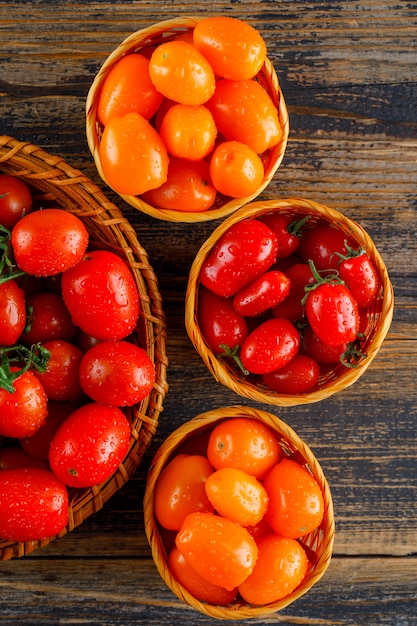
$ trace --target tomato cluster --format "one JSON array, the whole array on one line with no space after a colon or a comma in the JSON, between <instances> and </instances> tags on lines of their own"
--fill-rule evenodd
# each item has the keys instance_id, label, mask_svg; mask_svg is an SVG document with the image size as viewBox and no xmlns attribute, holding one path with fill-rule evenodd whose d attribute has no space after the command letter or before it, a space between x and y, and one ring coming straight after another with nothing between
<instances>
[{"instance_id":1,"label":"tomato cluster","mask_svg":"<svg viewBox=\"0 0 417 626\"><path fill-rule=\"evenodd\" d=\"M292 213L278 211L236 222L223 233L203 261L199 274L197 317L200 330L210 350L219 358L228 358L247 378L264 387L280 394L299 394L311 391L319 385L319 378L340 363L353 368L365 355L361 348L367 329L367 309L379 295L381 282L374 263L365 250L340 228L316 216L297 214L295 209Z\"/></svg>"},{"instance_id":2,"label":"tomato cluster","mask_svg":"<svg viewBox=\"0 0 417 626\"><path fill-rule=\"evenodd\" d=\"M4 174L0 178L0 216L5 225L0 227L0 537L14 541L38 540L58 533L68 524L68 489L90 487L109 478L126 456L130 442L131 425L124 407L131 407L148 396L155 382L155 368L147 352L132 340L140 313L140 298L136 283L127 264L113 252L89 248L89 234L83 222L76 215L57 207L35 207L30 190L23 182Z\"/></svg>"},{"instance_id":3,"label":"tomato cluster","mask_svg":"<svg viewBox=\"0 0 417 626\"><path fill-rule=\"evenodd\" d=\"M324 516L324 498L318 482L304 466L284 451L277 436L269 427L257 420L241 416L222 420L198 442L198 435L187 447L179 448L176 454L161 471L155 486L154 509L168 553L168 562L171 572L181 585L197 598L208 603L224 605L238 599L254 605L265 605L284 598L300 585L309 568L309 560L300 539L319 528Z\"/></svg>"},{"instance_id":4,"label":"tomato cluster","mask_svg":"<svg viewBox=\"0 0 417 626\"><path fill-rule=\"evenodd\" d=\"M267 91L256 78L266 60L266 45L259 32L246 22L233 17L217 16L202 19L194 28L160 44L127 54L113 65L104 80L98 95L97 117L102 127L99 149L101 168L108 184L120 194L141 195L146 202L163 209L200 212L211 208L219 195L236 198L249 196L259 188L264 179L263 155L282 140L283 131L276 106Z\"/></svg>"}]
</instances>

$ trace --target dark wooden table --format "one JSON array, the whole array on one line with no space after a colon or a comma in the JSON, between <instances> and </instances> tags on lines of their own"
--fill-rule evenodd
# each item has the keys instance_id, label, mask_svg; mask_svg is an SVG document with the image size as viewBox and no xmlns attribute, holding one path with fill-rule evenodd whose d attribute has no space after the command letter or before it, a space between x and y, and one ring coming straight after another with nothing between
<instances>
[{"instance_id":1,"label":"dark wooden table","mask_svg":"<svg viewBox=\"0 0 417 626\"><path fill-rule=\"evenodd\" d=\"M317 405L272 410L304 438L318 457L332 487L336 519L334 557L323 579L305 596L279 614L253 623L377 626L407 626L417 623L417 557L416 472L417 250L417 4L410 0L339 0L325 2L314 0L242 0L211 2L183 0L175 2L143 1L35 1L0 1L0 132L30 142L62 157L97 183L131 220L159 278L168 324L169 390L157 434L135 477L97 513L72 533L25 558L0 563L0 623L15 624L161 625L214 623L209 619L182 605L164 585L155 568L144 533L142 502L147 469L157 447L176 426L204 411L245 401L215 382L192 347L184 328L184 295L188 272L196 252L217 224L184 225L159 221L133 210L112 194L99 179L85 139L84 101L94 76L109 53L131 32L176 15L226 14L247 19L262 32L280 79L290 113L290 138L284 161L262 198L301 196L337 208L362 224L373 238L387 264L396 294L393 324L377 358L358 383Z\"/></svg>"}]
</instances>

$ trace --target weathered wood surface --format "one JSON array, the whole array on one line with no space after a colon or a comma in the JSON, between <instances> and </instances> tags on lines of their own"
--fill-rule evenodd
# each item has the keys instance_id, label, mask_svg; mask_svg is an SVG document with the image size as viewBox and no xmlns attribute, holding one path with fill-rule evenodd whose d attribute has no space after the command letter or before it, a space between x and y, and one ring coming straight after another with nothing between
<instances>
[{"instance_id":1,"label":"weathered wood surface","mask_svg":"<svg viewBox=\"0 0 417 626\"><path fill-rule=\"evenodd\" d=\"M393 324L381 351L363 377L350 388L316 405L272 410L291 425L310 444L319 459L332 487L336 519L335 555L326 574L311 592L279 614L255 623L375 626L417 624L417 521L416 511L417 395L416 389L417 335L417 5L412 1L336 0L332 2L255 0L207 2L41 1L33 2L0 2L0 132L37 144L83 170L128 214L157 274L167 316L170 388L158 432L134 479L100 511L69 535L26 558L0 563L0 621L12 624L174 624L207 624L212 621L184 607L159 579L143 532L142 501L147 467L158 445L178 424L208 409L240 403L251 404L215 383L187 338L184 326L184 297L187 275L195 254L217 223L188 225L160 222L126 207L98 178L85 138L85 97L95 74L111 50L133 31L176 15L228 14L250 20L263 34L280 80L290 114L290 138L283 163L262 198L303 196L341 210L369 230L387 265L396 292Z\"/></svg>"}]
</instances>

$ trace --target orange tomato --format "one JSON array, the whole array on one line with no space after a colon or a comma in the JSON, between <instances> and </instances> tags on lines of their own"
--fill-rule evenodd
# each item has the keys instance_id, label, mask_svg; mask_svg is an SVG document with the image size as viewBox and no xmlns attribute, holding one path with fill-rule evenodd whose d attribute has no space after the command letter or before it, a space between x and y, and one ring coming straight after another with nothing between
<instances>
[{"instance_id":1,"label":"orange tomato","mask_svg":"<svg viewBox=\"0 0 417 626\"><path fill-rule=\"evenodd\" d=\"M192 44L182 40L172 40L159 45L151 56L149 67L150 77L157 90L166 97L182 104L195 105L204 104L213 94L215 90L215 78L213 70L206 58Z\"/></svg>"},{"instance_id":2,"label":"orange tomato","mask_svg":"<svg viewBox=\"0 0 417 626\"><path fill-rule=\"evenodd\" d=\"M258 560L252 573L239 587L239 592L246 602L256 605L265 605L279 600L285 597L297 588L304 578L308 567L308 561L305 551L295 539L281 537L271 533L259 539L258 544Z\"/></svg>"},{"instance_id":3,"label":"orange tomato","mask_svg":"<svg viewBox=\"0 0 417 626\"><path fill-rule=\"evenodd\" d=\"M200 212L211 208L214 203L216 196L216 190L212 184L209 171L209 165L205 160L197 161L190 161L171 156L169 163L166 182L156 189L149 191L142 196L144 200L153 206L165 209Z\"/></svg>"},{"instance_id":4,"label":"orange tomato","mask_svg":"<svg viewBox=\"0 0 417 626\"><path fill-rule=\"evenodd\" d=\"M261 69L266 57L266 43L258 31L248 23L242 20L228 16L215 16L203 19L195 27L193 33L193 39L195 47L207 58L216 74L223 77L238 80L253 78Z\"/></svg>"},{"instance_id":5,"label":"orange tomato","mask_svg":"<svg viewBox=\"0 0 417 626\"><path fill-rule=\"evenodd\" d=\"M149 76L149 60L141 54L131 53L120 59L112 68L103 82L98 101L97 114L99 121L105 126L112 117L121 117L130 112L137 112L148 120L155 114L162 102L163 96L156 90Z\"/></svg>"},{"instance_id":6,"label":"orange tomato","mask_svg":"<svg viewBox=\"0 0 417 626\"><path fill-rule=\"evenodd\" d=\"M213 508L205 493L205 481L212 472L212 468L205 457L198 455L178 455L163 469L156 483L154 505L156 518L163 527L170 530L179 530L184 520L190 513L198 511L212 512Z\"/></svg>"},{"instance_id":7,"label":"orange tomato","mask_svg":"<svg viewBox=\"0 0 417 626\"><path fill-rule=\"evenodd\" d=\"M194 570L189 564L176 546L171 551L168 558L168 564L170 571L179 583L190 593L196 598L202 601L217 605L224 605L228 604L234 600L237 593L237 589L227 590L224 588L210 583Z\"/></svg>"},{"instance_id":8,"label":"orange tomato","mask_svg":"<svg viewBox=\"0 0 417 626\"><path fill-rule=\"evenodd\" d=\"M104 128L99 148L99 154L102 171L110 187L119 193L129 195L138 195L161 185L166 181L169 161L167 150L158 133L144 117L136 113L129 113L125 116L112 118Z\"/></svg>"},{"instance_id":9,"label":"orange tomato","mask_svg":"<svg viewBox=\"0 0 417 626\"><path fill-rule=\"evenodd\" d=\"M218 130L227 140L235 140L249 145L257 154L261 154L266 150L278 144L283 134L278 115L278 111L267 91L254 79L238 80L221 79L217 82L215 93L207 104L212 114Z\"/></svg>"},{"instance_id":10,"label":"orange tomato","mask_svg":"<svg viewBox=\"0 0 417 626\"><path fill-rule=\"evenodd\" d=\"M297 539L315 530L320 524L324 515L324 506L323 495L319 485L315 479L307 470L294 460L286 458L276 465L266 476L263 483L270 499L268 508L265 518L274 531L283 536Z\"/></svg>"},{"instance_id":11,"label":"orange tomato","mask_svg":"<svg viewBox=\"0 0 417 626\"><path fill-rule=\"evenodd\" d=\"M209 154L212 150L214 146L217 133L217 129L210 111L203 105L193 106L180 104L176 104L169 108L162 121L159 132L166 146L169 153L175 156L191 160L200 160Z\"/></svg>"},{"instance_id":12,"label":"orange tomato","mask_svg":"<svg viewBox=\"0 0 417 626\"><path fill-rule=\"evenodd\" d=\"M267 509L269 500L268 496L263 486L256 478L241 470L226 467L218 470L211 474L206 480L205 487L208 498L216 511L222 516L238 523L245 527L250 526L254 526L261 521Z\"/></svg>"},{"instance_id":13,"label":"orange tomato","mask_svg":"<svg viewBox=\"0 0 417 626\"><path fill-rule=\"evenodd\" d=\"M277 438L268 427L257 420L243 417L236 417L221 422L212 430L207 448L207 455L211 464L216 470L225 467L231 467L244 471L260 480L270 471L281 458L282 450Z\"/></svg>"},{"instance_id":14,"label":"orange tomato","mask_svg":"<svg viewBox=\"0 0 417 626\"><path fill-rule=\"evenodd\" d=\"M212 155L210 162L210 174L214 185L219 192L225 195L237 198L245 197L255 193L262 183L264 178L264 168L261 158L246 144L236 141L226 141L219 144Z\"/></svg>"},{"instance_id":15,"label":"orange tomato","mask_svg":"<svg viewBox=\"0 0 417 626\"><path fill-rule=\"evenodd\" d=\"M257 544L247 530L237 523L212 513L191 513L186 518L176 537L176 546L193 569L212 584L225 588L230 591L239 585L247 578L254 568L258 554Z\"/></svg>"}]
</instances>

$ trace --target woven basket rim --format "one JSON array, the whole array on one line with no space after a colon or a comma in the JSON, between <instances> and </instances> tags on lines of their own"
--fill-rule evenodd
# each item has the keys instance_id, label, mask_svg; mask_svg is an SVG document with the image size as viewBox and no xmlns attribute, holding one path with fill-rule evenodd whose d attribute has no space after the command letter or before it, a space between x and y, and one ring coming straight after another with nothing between
<instances>
[{"instance_id":1,"label":"woven basket rim","mask_svg":"<svg viewBox=\"0 0 417 626\"><path fill-rule=\"evenodd\" d=\"M149 468L144 498L144 508L145 530L155 564L161 577L165 583L178 598L201 613L222 620L232 620L253 618L266 616L281 610L305 594L323 577L330 563L334 543L335 529L333 502L329 485L320 464L311 449L291 427L275 415L264 410L242 405L231 405L210 410L200 414L176 428L162 443L156 452ZM155 486L161 471L181 444L188 438L205 430L210 429L217 423L235 417L245 417L257 420L267 425L298 455L304 460L322 489L325 505L325 515L320 531L321 551L314 568L310 570L303 582L295 591L283 599L265 606L251 606L237 602L225 607L212 605L198 600L177 582L169 570L166 552L154 513L154 502Z\"/></svg>"},{"instance_id":2,"label":"woven basket rim","mask_svg":"<svg viewBox=\"0 0 417 626\"><path fill-rule=\"evenodd\" d=\"M242 198L229 199L221 206L199 212L192 212L158 208L151 205L138 196L133 196L122 194L113 189L127 204L146 214L163 221L193 223L216 220L225 217L256 198L268 186L283 160L289 136L289 117L284 96L273 64L267 56L263 67L258 75L267 83L269 95L272 96L277 109L283 132L280 142L273 148L267 151L268 157L264 180L257 190L249 196ZM144 47L151 45L153 41L158 40L171 34L179 33L193 28L204 18L195 16L183 16L161 21L131 34L119 44L106 59L91 84L86 101L86 130L87 142L98 172L103 181L111 188L104 175L99 158L99 139L100 125L97 119L97 96L103 81L116 62L125 55Z\"/></svg>"},{"instance_id":3,"label":"woven basket rim","mask_svg":"<svg viewBox=\"0 0 417 626\"><path fill-rule=\"evenodd\" d=\"M377 354L389 330L392 321L394 305L394 297L393 288L384 262L372 239L358 223L337 210L314 201L296 197L259 201L246 205L222 222L209 236L200 248L191 266L186 292L185 309L185 324L188 336L210 372L216 381L231 389L239 395L261 403L278 406L293 406L318 402L348 387L358 380L368 368ZM224 360L218 359L209 348L198 326L197 305L199 283L198 277L204 260L215 243L230 227L238 221L260 216L274 210L290 211L295 209L298 214L311 214L317 218L334 222L354 237L357 242L365 247L376 265L383 287L383 295L380 300L380 307L378 325L370 343L367 347L367 357L362 359L355 368L345 368L340 376L318 388L306 393L297 395L283 395L257 386L243 379L242 375Z\"/></svg>"},{"instance_id":4,"label":"woven basket rim","mask_svg":"<svg viewBox=\"0 0 417 626\"><path fill-rule=\"evenodd\" d=\"M100 485L84 489L69 489L69 523L59 535L42 540L25 543L0 540L0 560L24 556L71 531L93 513L101 509L106 501L117 491L123 487L136 470L156 431L165 396L168 390L167 375L168 360L166 354L166 322L157 278L149 262L147 253L138 240L135 231L118 207L108 200L102 191L80 171L74 168L58 156L53 155L30 142L20 141L7 135L0 135L0 171L22 179L46 202L51 200L82 218L90 231L90 246L95 247L107 247L120 255L128 263L137 284L141 302L140 327L134 337L147 351L155 366L156 376L155 384L149 396L140 403L125 410L132 424L132 433L128 452L123 462L112 476Z\"/></svg>"}]
</instances>

